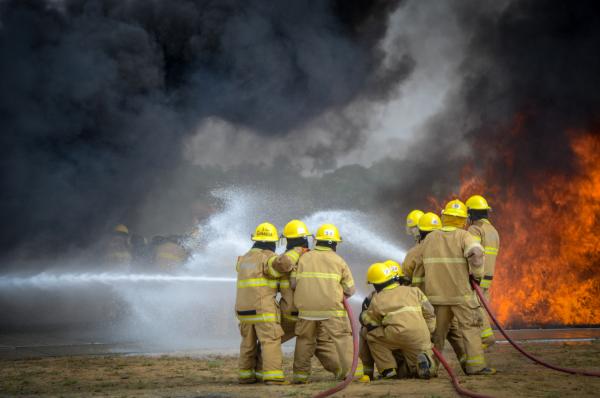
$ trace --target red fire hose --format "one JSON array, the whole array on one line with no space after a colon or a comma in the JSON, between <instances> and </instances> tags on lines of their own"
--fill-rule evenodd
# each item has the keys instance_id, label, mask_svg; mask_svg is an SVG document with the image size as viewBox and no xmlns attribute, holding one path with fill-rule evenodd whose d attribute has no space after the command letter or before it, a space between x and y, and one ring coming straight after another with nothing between
<instances>
[{"instance_id":1,"label":"red fire hose","mask_svg":"<svg viewBox=\"0 0 600 398\"><path fill-rule=\"evenodd\" d=\"M478 284L475 280L471 279L471 284L482 304L499 330L509 343L522 354L531 360L547 368L566 373L580 375L596 377L600 377L600 372L591 371L559 367L548 363L538 358L527 352L519 345L509 337L496 318L490 309L489 305L483 296L483 294Z\"/></svg>"},{"instance_id":2,"label":"red fire hose","mask_svg":"<svg viewBox=\"0 0 600 398\"><path fill-rule=\"evenodd\" d=\"M358 365L359 342L358 341L358 328L354 317L353 312L348 302L346 297L344 296L343 300L343 304L346 310L351 324L351 328L353 339L353 360L351 370L343 381L337 385L314 396L314 398L322 398L327 397L336 393L342 390L348 386L352 381Z\"/></svg>"},{"instance_id":3,"label":"red fire hose","mask_svg":"<svg viewBox=\"0 0 600 398\"><path fill-rule=\"evenodd\" d=\"M455 389L459 395L465 396L473 398L492 398L491 396L479 394L463 388L460 384L456 375L446 360L438 350L433 346L433 351L436 356L444 367L448 373L451 379L453 385Z\"/></svg>"}]
</instances>

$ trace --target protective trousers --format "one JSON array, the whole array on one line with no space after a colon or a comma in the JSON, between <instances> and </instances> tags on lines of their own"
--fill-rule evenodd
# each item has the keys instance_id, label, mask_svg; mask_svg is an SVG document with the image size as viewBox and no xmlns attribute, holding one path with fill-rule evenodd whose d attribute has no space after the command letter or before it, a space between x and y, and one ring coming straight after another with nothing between
<instances>
[{"instance_id":1,"label":"protective trousers","mask_svg":"<svg viewBox=\"0 0 600 398\"><path fill-rule=\"evenodd\" d=\"M484 345L484 349L491 346L495 344L495 338L494 333L492 329L489 317L485 309L482 304L480 308L481 310L481 314L483 322L481 332L481 336L482 344ZM485 300L489 303L489 289L482 289Z\"/></svg>"},{"instance_id":2,"label":"protective trousers","mask_svg":"<svg viewBox=\"0 0 600 398\"><path fill-rule=\"evenodd\" d=\"M259 349L258 344L260 344L260 351L262 359L262 379L265 381L284 381L284 375L282 369L282 361L281 338L283 335L283 331L280 325L274 322L256 323L247 323L241 322L239 326L242 339L240 346L239 369L239 376L240 382L250 382L256 380L257 355Z\"/></svg>"},{"instance_id":3,"label":"protective trousers","mask_svg":"<svg viewBox=\"0 0 600 398\"><path fill-rule=\"evenodd\" d=\"M320 362L324 369L334 374L340 370L340 364L335 346L333 340L325 333L324 329L321 329L317 336L315 355ZM284 334L281 340L282 344L297 336L295 334L295 329L297 321L293 321L283 318L281 324Z\"/></svg>"},{"instance_id":4,"label":"protective trousers","mask_svg":"<svg viewBox=\"0 0 600 398\"><path fill-rule=\"evenodd\" d=\"M367 336L368 332L366 328L362 327L360 331L359 342L359 357L363 365L364 374L368 375L372 380L374 376L374 360L369 347L367 340Z\"/></svg>"},{"instance_id":5,"label":"protective trousers","mask_svg":"<svg viewBox=\"0 0 600 398\"><path fill-rule=\"evenodd\" d=\"M456 333L462 338L463 346L466 357L464 363L464 369L467 374L475 373L486 367L485 359L481 342L480 332L482 325L481 313L479 305L473 308L466 304L460 304L458 305L434 305L436 320L436 328L433 334L433 341L435 346L438 350L442 351L444 347L446 338L453 320L456 319L457 323ZM461 355L457 351L456 355Z\"/></svg>"},{"instance_id":6,"label":"protective trousers","mask_svg":"<svg viewBox=\"0 0 600 398\"><path fill-rule=\"evenodd\" d=\"M409 330L396 326L378 327L367 334L367 340L373 357L380 372L387 369L397 369L399 365L393 352L395 350L401 350L410 376L417 376L417 356L422 353L427 356L431 365L432 365L430 370L432 375L436 373L436 366L433 360L433 355L432 346L429 333L420 333L419 331Z\"/></svg>"},{"instance_id":7,"label":"protective trousers","mask_svg":"<svg viewBox=\"0 0 600 398\"><path fill-rule=\"evenodd\" d=\"M311 360L317 348L317 338L320 334L326 336L333 341L337 357L339 361L339 367L336 371L336 377L340 378L344 378L351 369L353 357L353 343L349 321L347 317L333 317L323 320L312 320L300 319L297 321L295 330L297 338L295 349L293 370L294 374L294 382L307 382L311 371ZM359 377L363 375L362 364L359 363L355 376Z\"/></svg>"},{"instance_id":8,"label":"protective trousers","mask_svg":"<svg viewBox=\"0 0 600 398\"><path fill-rule=\"evenodd\" d=\"M372 381L374 379L375 363L367 339L368 329L362 326L359 337L359 357L362 363L364 374L369 376ZM398 378L405 378L411 375L404 357L400 350L394 350L393 353L397 366L397 372ZM379 369L380 372L385 369Z\"/></svg>"}]
</instances>

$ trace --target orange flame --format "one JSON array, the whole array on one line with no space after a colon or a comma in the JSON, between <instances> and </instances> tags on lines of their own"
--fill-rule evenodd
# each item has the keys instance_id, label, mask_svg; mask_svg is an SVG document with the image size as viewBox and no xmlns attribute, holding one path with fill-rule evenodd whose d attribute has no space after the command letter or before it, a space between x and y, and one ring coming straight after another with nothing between
<instances>
[{"instance_id":1,"label":"orange flame","mask_svg":"<svg viewBox=\"0 0 600 398\"><path fill-rule=\"evenodd\" d=\"M476 176L470 166L464 167L459 197L464 200L473 194L482 194L490 201L493 211L491 218L500 233L501 245L496 267L496 272L491 290L492 305L500 321L511 325L586 324L600 324L600 227L600 138L594 134L572 134L571 148L578 162L576 175L534 175L533 199L521 200L516 193L516 186L496 186L490 169L486 173L486 179ZM511 156L503 156L505 167L510 168Z\"/></svg>"}]
</instances>

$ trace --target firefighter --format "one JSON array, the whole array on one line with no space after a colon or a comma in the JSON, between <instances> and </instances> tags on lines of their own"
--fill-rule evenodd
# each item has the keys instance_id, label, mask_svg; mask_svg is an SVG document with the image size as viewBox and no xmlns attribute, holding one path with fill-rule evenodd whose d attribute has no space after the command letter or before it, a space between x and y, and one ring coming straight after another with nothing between
<instances>
[{"instance_id":1,"label":"firefighter","mask_svg":"<svg viewBox=\"0 0 600 398\"><path fill-rule=\"evenodd\" d=\"M485 299L489 302L489 291L494 275L496 259L499 251L500 242L498 232L489 220L489 212L491 208L485 198L479 195L473 195L466 202L470 223L468 230L482 245L484 249L484 269L483 276L480 283ZM482 307L483 326L481 332L482 345L486 348L496 343L487 313Z\"/></svg>"},{"instance_id":2,"label":"firefighter","mask_svg":"<svg viewBox=\"0 0 600 398\"><path fill-rule=\"evenodd\" d=\"M294 382L300 384L307 383L311 369L311 360L315 352L317 344L317 336L323 333L333 340L340 366L336 376L343 379L351 369L353 356L353 341L351 333L350 321L343 305L343 297L349 297L356 293L352 274L347 264L336 252L337 244L342 241L337 227L332 224L324 224L319 227L316 234L316 245L314 249L302 255L298 263L296 273L291 276L290 283L294 293L293 299L299 313L295 331L297 337L294 356ZM362 365L358 367L355 376L363 377Z\"/></svg>"},{"instance_id":3,"label":"firefighter","mask_svg":"<svg viewBox=\"0 0 600 398\"><path fill-rule=\"evenodd\" d=\"M176 235L171 235L169 236L158 236L154 237L152 242L153 250L153 258L154 264L161 272L173 272L179 269L187 261L189 254L183 245L183 237Z\"/></svg>"},{"instance_id":4,"label":"firefighter","mask_svg":"<svg viewBox=\"0 0 600 398\"><path fill-rule=\"evenodd\" d=\"M465 354L464 369L467 375L481 374L486 375L496 373L495 369L487 367L481 343L480 332L482 324L480 305L470 285L470 274L479 279L483 274L483 248L473 235L463 229L467 220L467 208L460 200L451 200L442 212L442 228L431 232L422 243L422 250L417 261L417 267L423 266L424 292L435 308L436 324L433 340L436 348L442 351L453 319L457 320L457 328L460 333ZM456 352L459 359L462 353Z\"/></svg>"},{"instance_id":5,"label":"firefighter","mask_svg":"<svg viewBox=\"0 0 600 398\"><path fill-rule=\"evenodd\" d=\"M110 264L122 267L129 267L132 261L131 244L129 230L124 224L119 224L114 227L112 232L108 238L106 250L106 261Z\"/></svg>"},{"instance_id":6,"label":"firefighter","mask_svg":"<svg viewBox=\"0 0 600 398\"><path fill-rule=\"evenodd\" d=\"M272 224L266 222L258 225L251 239L255 242L251 249L238 259L236 266L237 274L237 289L235 310L240 323L239 327L242 339L240 347L239 370L239 382L243 384L253 383L257 382L256 373L257 358L259 343L262 359L262 380L267 384L285 384L282 366L281 338L284 334L280 324L280 315L276 297L278 286L278 273L273 270L273 263L277 256L274 252L279 238L276 227Z\"/></svg>"},{"instance_id":7,"label":"firefighter","mask_svg":"<svg viewBox=\"0 0 600 398\"><path fill-rule=\"evenodd\" d=\"M383 378L396 378L398 373L398 365L393 350L401 350L410 375L421 378L428 379L435 374L436 368L433 358L431 335L435 327L435 319L434 308L420 289L415 287L401 286L391 268L384 263L375 263L368 268L367 275L367 281L374 286L375 292L367 310L362 312L360 316L361 323L368 329L367 338L370 350L375 360L377 367Z\"/></svg>"},{"instance_id":8,"label":"firefighter","mask_svg":"<svg viewBox=\"0 0 600 398\"><path fill-rule=\"evenodd\" d=\"M422 248L420 244L430 232L441 228L442 224L440 218L434 213L429 212L422 215L417 223L417 228L419 232L419 238L417 244L408 251L403 262L403 271L406 278L411 281L412 286L418 287L422 288L423 278L423 269L416 269L416 259L418 258Z\"/></svg>"},{"instance_id":9,"label":"firefighter","mask_svg":"<svg viewBox=\"0 0 600 398\"><path fill-rule=\"evenodd\" d=\"M364 325L361 329L359 337L359 357L363 365L364 374L372 380L374 377L374 360L370 351L367 340L368 329ZM399 283L405 285L410 283L410 281L404 277L401 264L393 260L386 260L384 263L391 269L392 273ZM404 357L395 350L394 355L398 365L397 370L399 378L408 377L408 370L405 365ZM362 312L368 310L371 301L376 291L372 291L365 299L362 304Z\"/></svg>"},{"instance_id":10,"label":"firefighter","mask_svg":"<svg viewBox=\"0 0 600 398\"><path fill-rule=\"evenodd\" d=\"M406 233L414 238L415 243L419 243L418 221L424 213L422 210L415 209L408 214L406 218Z\"/></svg>"},{"instance_id":11,"label":"firefighter","mask_svg":"<svg viewBox=\"0 0 600 398\"><path fill-rule=\"evenodd\" d=\"M309 247L308 238L310 233L305 223L299 220L291 220L284 228L282 237L286 239L286 252L279 256L273 263L273 268L280 274L279 289L281 297L279 303L281 314L281 325L284 332L282 339L282 344L290 340L295 337L295 329L298 318L298 311L293 302L293 291L290 285L290 276L291 272L296 272L299 259L305 253L309 251ZM330 372L335 374L340 367L336 349L332 339L322 329L317 337L317 343L315 354L325 369Z\"/></svg>"}]
</instances>

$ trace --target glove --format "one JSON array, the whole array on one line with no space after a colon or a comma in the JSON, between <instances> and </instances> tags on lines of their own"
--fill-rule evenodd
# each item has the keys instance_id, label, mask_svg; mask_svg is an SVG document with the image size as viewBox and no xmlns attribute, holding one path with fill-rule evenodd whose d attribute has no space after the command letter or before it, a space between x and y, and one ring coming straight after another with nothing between
<instances>
[{"instance_id":1,"label":"glove","mask_svg":"<svg viewBox=\"0 0 600 398\"><path fill-rule=\"evenodd\" d=\"M362 305L362 310L365 311L369 308L370 302L371 301L369 297L366 297L363 302Z\"/></svg>"}]
</instances>

